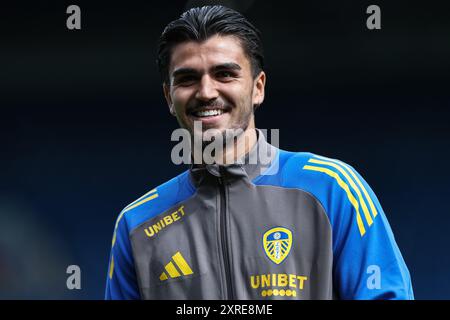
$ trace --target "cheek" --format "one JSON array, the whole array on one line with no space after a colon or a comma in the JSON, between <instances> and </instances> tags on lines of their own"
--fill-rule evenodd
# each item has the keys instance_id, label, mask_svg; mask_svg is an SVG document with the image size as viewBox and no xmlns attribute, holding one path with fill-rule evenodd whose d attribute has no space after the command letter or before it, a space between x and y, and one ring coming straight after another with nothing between
<instances>
[{"instance_id":1,"label":"cheek","mask_svg":"<svg viewBox=\"0 0 450 320\"><path fill-rule=\"evenodd\" d=\"M184 111L188 102L190 97L190 93L186 90L176 89L172 94L172 99L174 106L178 113Z\"/></svg>"},{"instance_id":2,"label":"cheek","mask_svg":"<svg viewBox=\"0 0 450 320\"><path fill-rule=\"evenodd\" d=\"M253 93L252 91L252 87L248 85L238 85L236 86L232 86L228 88L230 90L227 90L228 94L227 96L230 97L231 102L239 109L248 109L252 104L252 97Z\"/></svg>"},{"instance_id":3,"label":"cheek","mask_svg":"<svg viewBox=\"0 0 450 320\"><path fill-rule=\"evenodd\" d=\"M248 89L247 87L245 94L243 94L240 98L240 105L243 112L248 112L253 109L253 94L252 89L250 86Z\"/></svg>"}]
</instances>

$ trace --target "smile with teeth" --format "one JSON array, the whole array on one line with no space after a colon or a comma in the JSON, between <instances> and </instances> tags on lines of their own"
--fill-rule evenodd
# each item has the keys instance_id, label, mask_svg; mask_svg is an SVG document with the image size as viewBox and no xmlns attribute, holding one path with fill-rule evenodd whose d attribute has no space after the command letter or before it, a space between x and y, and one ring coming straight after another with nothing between
<instances>
[{"instance_id":1,"label":"smile with teeth","mask_svg":"<svg viewBox=\"0 0 450 320\"><path fill-rule=\"evenodd\" d=\"M207 117L220 115L224 113L224 110L220 109L213 109L209 110L206 110L194 112L193 115L197 117Z\"/></svg>"}]
</instances>

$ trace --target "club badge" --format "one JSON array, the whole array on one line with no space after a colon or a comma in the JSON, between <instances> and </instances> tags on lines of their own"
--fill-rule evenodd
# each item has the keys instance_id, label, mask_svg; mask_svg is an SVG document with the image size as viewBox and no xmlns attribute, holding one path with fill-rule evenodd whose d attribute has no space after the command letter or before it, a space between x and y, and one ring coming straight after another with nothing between
<instances>
[{"instance_id":1,"label":"club badge","mask_svg":"<svg viewBox=\"0 0 450 320\"><path fill-rule=\"evenodd\" d=\"M266 254L268 258L276 264L280 264L288 255L291 249L292 245L292 232L286 228L280 227L276 227L271 229L264 233L263 238L263 246Z\"/></svg>"}]
</instances>

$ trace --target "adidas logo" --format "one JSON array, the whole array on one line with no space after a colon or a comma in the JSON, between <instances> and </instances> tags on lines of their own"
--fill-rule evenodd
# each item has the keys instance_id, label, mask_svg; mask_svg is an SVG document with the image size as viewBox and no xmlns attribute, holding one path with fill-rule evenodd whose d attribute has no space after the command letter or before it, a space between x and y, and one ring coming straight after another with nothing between
<instances>
[{"instance_id":1,"label":"adidas logo","mask_svg":"<svg viewBox=\"0 0 450 320\"><path fill-rule=\"evenodd\" d=\"M162 282L170 278L176 278L181 276L182 275L186 276L189 275L193 274L193 272L189 265L183 257L179 251L177 253L172 256L172 261L165 265L165 272L162 272L162 273L159 278Z\"/></svg>"}]
</instances>

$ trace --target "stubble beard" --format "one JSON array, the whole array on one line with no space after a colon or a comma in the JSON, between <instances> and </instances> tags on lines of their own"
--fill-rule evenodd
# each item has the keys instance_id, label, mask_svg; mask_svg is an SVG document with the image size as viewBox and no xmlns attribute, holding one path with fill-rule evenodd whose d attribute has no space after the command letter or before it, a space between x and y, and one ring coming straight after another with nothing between
<instances>
[{"instance_id":1,"label":"stubble beard","mask_svg":"<svg viewBox=\"0 0 450 320\"><path fill-rule=\"evenodd\" d=\"M202 132L202 151L209 145L215 141L216 139L220 138L223 144L223 152L227 146L234 145L239 138L246 132L250 123L250 120L253 114L253 110L250 109L242 116L237 123L228 128L221 130L221 132L215 135L209 137L204 135L206 130Z\"/></svg>"}]
</instances>

